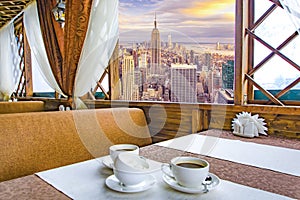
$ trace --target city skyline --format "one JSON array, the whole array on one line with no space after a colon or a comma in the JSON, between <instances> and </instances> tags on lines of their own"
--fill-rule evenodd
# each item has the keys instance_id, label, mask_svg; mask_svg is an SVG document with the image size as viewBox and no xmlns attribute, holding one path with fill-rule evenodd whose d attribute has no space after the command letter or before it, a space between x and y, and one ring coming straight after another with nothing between
<instances>
[{"instance_id":1,"label":"city skyline","mask_svg":"<svg viewBox=\"0 0 300 200\"><path fill-rule=\"evenodd\" d=\"M191 103L202 102L216 102L220 99L227 102L227 97L220 93L220 88L222 88L222 80L224 76L222 72L223 67L230 59L232 63L225 68L231 68L233 72L233 59L234 55L224 55L220 52L214 54L210 51L198 52L193 49L188 50L184 45L180 45L176 42L174 46L170 33L168 35L168 42L161 43L160 31L157 26L156 13L151 34L151 42L134 43L131 47L120 46L121 59L120 64L120 79L122 83L119 100L133 100L137 101L142 100L176 102L187 102ZM222 47L218 41L213 49L218 51L224 48L231 51L233 50L226 45ZM227 74L228 82L233 82L233 76ZM227 89L233 89L233 86Z\"/></svg>"},{"instance_id":2,"label":"city skyline","mask_svg":"<svg viewBox=\"0 0 300 200\"><path fill-rule=\"evenodd\" d=\"M153 28L153 22L156 14L158 28L161 33L161 40L167 42L168 38L168 34L171 34L173 42L204 43L214 43L218 42L225 43L234 43L235 4L235 0L187 0L183 2L178 0L120 0L119 13L120 41L127 42L136 42L149 41L151 37L150 33Z\"/></svg>"}]
</instances>

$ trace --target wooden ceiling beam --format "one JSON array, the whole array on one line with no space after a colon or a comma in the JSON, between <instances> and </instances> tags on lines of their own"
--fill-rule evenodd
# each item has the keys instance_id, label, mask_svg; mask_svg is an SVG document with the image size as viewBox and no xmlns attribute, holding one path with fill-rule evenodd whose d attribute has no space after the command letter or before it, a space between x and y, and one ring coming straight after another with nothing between
<instances>
[{"instance_id":1,"label":"wooden ceiling beam","mask_svg":"<svg viewBox=\"0 0 300 200\"><path fill-rule=\"evenodd\" d=\"M1 28L5 25L10 21L15 18L18 14L22 12L25 7L31 2L34 0L1 0L0 3L0 17L1 15L0 28Z\"/></svg>"}]
</instances>

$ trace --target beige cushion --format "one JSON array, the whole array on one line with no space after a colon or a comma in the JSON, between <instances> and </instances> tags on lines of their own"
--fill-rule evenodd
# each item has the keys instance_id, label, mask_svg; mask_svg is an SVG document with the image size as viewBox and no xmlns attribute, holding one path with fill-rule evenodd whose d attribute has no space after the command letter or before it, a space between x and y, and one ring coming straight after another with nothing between
<instances>
[{"instance_id":1,"label":"beige cushion","mask_svg":"<svg viewBox=\"0 0 300 200\"><path fill-rule=\"evenodd\" d=\"M0 100L0 114L14 113L33 112L44 111L44 102L42 101L28 101L10 102L1 102Z\"/></svg>"}]
</instances>

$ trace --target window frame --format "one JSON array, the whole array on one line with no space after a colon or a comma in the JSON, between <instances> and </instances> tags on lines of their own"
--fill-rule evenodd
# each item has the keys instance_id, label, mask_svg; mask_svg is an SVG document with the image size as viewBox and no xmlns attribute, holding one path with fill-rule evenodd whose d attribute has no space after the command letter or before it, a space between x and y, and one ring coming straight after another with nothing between
<instances>
[{"instance_id":1,"label":"window frame","mask_svg":"<svg viewBox=\"0 0 300 200\"><path fill-rule=\"evenodd\" d=\"M300 69L300 67L279 51L282 48L298 35L297 30L281 44L276 48L274 48L255 34L254 31L275 9L284 9L278 0L268 0L274 4L256 21L254 21L255 8L254 4L256 0L236 0L236 31L235 42L236 46L235 57L235 87L234 104L237 105L253 104L276 105L282 106L291 105L298 106L300 105L300 101L294 101L286 102L278 99L293 88L297 84L300 82L300 77L294 81L288 86L275 95L272 94L259 85L253 78L253 76L256 70L264 64L271 56L267 56L260 65L254 66L254 40L258 41L273 52L269 55L275 54L281 57L288 63L296 68ZM270 99L266 101L259 101L254 99L254 86L260 90L263 94Z\"/></svg>"}]
</instances>

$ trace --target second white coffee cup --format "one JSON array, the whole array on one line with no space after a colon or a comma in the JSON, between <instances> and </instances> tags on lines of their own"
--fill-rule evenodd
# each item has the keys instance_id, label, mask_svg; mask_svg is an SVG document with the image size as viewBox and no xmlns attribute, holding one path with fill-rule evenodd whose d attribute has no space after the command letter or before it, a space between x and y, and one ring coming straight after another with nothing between
<instances>
[{"instance_id":1,"label":"second white coffee cup","mask_svg":"<svg viewBox=\"0 0 300 200\"><path fill-rule=\"evenodd\" d=\"M194 157L176 157L172 159L170 163L163 163L161 167L163 173L170 177L175 179L178 183L179 184L183 186L192 188L201 187L203 182L207 176L209 171L209 164L207 161L200 158Z\"/></svg>"}]
</instances>

